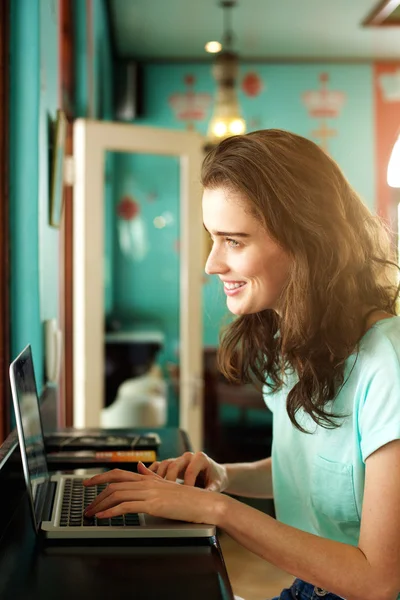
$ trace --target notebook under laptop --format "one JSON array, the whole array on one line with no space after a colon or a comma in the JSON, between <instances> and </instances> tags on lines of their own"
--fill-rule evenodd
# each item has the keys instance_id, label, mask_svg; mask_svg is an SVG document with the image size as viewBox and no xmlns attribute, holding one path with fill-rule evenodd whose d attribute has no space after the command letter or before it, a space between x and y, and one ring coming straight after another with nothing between
<instances>
[{"instance_id":1,"label":"notebook under laptop","mask_svg":"<svg viewBox=\"0 0 400 600\"><path fill-rule=\"evenodd\" d=\"M215 535L215 527L207 524L196 524L159 518L142 513L125 515L111 519L84 518L83 510L105 486L86 488L82 485L83 478L76 475L57 474L50 476L48 471L36 384L35 380L31 349L29 344L23 351L10 365L10 379L24 474L36 530L41 531L49 538L66 538L70 539L95 538L170 538L209 537Z\"/></svg>"}]
</instances>

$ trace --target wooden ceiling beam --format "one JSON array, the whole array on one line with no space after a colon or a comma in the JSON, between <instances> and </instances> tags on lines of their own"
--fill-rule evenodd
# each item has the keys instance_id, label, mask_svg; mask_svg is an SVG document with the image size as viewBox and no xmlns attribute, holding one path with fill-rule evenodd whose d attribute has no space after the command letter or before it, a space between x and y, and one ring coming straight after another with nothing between
<instances>
[{"instance_id":1,"label":"wooden ceiling beam","mask_svg":"<svg viewBox=\"0 0 400 600\"><path fill-rule=\"evenodd\" d=\"M398 8L400 4L400 0L380 0L377 5L368 15L362 22L362 26L387 27L400 25L400 17L395 19L389 20L388 19L393 12Z\"/></svg>"}]
</instances>

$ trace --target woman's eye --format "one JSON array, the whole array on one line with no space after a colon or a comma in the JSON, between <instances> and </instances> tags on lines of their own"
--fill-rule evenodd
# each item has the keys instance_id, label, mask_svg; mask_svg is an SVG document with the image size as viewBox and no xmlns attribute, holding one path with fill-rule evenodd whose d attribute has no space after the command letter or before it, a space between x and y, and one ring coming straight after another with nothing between
<instances>
[{"instance_id":1,"label":"woman's eye","mask_svg":"<svg viewBox=\"0 0 400 600\"><path fill-rule=\"evenodd\" d=\"M239 242L231 238L226 238L227 245L234 248L239 246Z\"/></svg>"}]
</instances>

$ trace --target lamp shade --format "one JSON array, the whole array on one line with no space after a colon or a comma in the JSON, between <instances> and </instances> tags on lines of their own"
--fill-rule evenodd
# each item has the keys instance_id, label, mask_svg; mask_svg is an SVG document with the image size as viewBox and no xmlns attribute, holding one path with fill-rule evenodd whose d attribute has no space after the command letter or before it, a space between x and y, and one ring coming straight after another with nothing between
<instances>
[{"instance_id":1,"label":"lamp shade","mask_svg":"<svg viewBox=\"0 0 400 600\"><path fill-rule=\"evenodd\" d=\"M396 188L400 188L400 134L397 140L394 145L389 162L388 166L387 175L387 182L390 187Z\"/></svg>"}]
</instances>

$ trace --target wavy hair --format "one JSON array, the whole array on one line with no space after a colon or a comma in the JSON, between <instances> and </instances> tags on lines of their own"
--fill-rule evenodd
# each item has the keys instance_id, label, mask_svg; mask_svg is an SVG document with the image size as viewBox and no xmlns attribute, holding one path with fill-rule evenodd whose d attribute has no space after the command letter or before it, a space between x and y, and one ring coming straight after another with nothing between
<instances>
[{"instance_id":1,"label":"wavy hair","mask_svg":"<svg viewBox=\"0 0 400 600\"><path fill-rule=\"evenodd\" d=\"M292 258L291 273L279 299L279 315L272 309L237 317L222 334L219 351L219 369L233 383L266 384L272 392L283 388L288 369L297 372L298 380L287 396L287 412L294 426L303 431L295 415L302 407L317 424L329 428L338 426L336 413L326 407L344 384L346 359L354 352L358 355L358 346L365 329L365 310L373 308L395 315L398 293L397 266L393 259L389 235L382 221L368 210L334 161L318 145L303 137L277 128L231 137L223 141L204 158L201 177L203 187L209 189L223 188L229 191L238 192L245 198L245 208L262 223L269 234Z\"/></svg>"}]
</instances>

